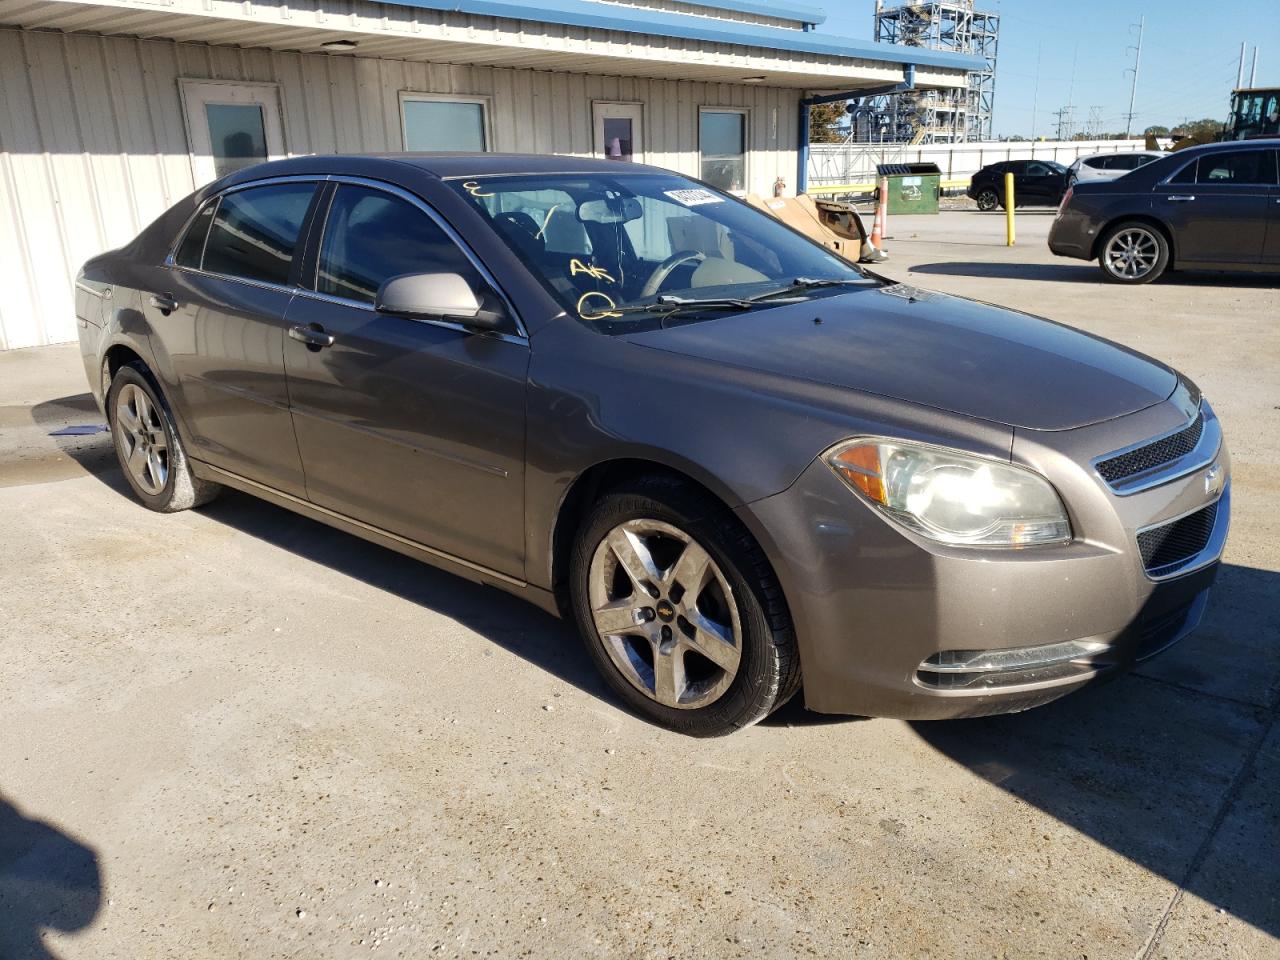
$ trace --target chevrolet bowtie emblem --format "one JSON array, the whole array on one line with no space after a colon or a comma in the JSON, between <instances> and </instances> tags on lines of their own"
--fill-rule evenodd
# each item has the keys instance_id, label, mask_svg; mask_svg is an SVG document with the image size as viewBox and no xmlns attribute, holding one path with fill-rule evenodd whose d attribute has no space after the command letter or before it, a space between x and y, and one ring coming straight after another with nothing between
<instances>
[{"instance_id":1,"label":"chevrolet bowtie emblem","mask_svg":"<svg viewBox=\"0 0 1280 960\"><path fill-rule=\"evenodd\" d=\"M1224 484L1224 473L1221 464L1216 463L1204 474L1205 495L1213 495L1221 492Z\"/></svg>"}]
</instances>

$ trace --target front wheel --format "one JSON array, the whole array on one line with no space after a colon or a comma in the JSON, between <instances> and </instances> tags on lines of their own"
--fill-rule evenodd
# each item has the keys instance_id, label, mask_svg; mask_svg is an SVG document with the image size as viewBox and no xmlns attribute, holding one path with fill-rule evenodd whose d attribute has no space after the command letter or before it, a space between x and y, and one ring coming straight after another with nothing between
<instances>
[{"instance_id":1,"label":"front wheel","mask_svg":"<svg viewBox=\"0 0 1280 960\"><path fill-rule=\"evenodd\" d=\"M1116 225L1105 234L1100 245L1099 265L1105 278L1112 282L1127 284L1140 284L1153 281L1166 270L1169 260L1169 245L1162 232L1149 224L1138 222L1129 222Z\"/></svg>"},{"instance_id":2,"label":"front wheel","mask_svg":"<svg viewBox=\"0 0 1280 960\"><path fill-rule=\"evenodd\" d=\"M576 541L570 574L575 619L593 660L612 688L634 711L669 729L695 736L720 736L757 722L787 701L800 685L799 660L791 623L779 586L762 551L731 511L704 493L673 479L652 476L606 494L593 508Z\"/></svg>"},{"instance_id":3,"label":"front wheel","mask_svg":"<svg viewBox=\"0 0 1280 960\"><path fill-rule=\"evenodd\" d=\"M979 211L988 212L994 210L1000 202L999 196L995 190L987 187L979 192L976 199L977 204Z\"/></svg>"}]
</instances>

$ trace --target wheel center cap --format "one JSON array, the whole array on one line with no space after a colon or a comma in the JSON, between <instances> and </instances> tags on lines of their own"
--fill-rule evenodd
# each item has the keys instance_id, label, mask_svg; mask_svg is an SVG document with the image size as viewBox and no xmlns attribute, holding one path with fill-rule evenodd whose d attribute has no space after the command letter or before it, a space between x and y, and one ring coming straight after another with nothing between
<instances>
[{"instance_id":1,"label":"wheel center cap","mask_svg":"<svg viewBox=\"0 0 1280 960\"><path fill-rule=\"evenodd\" d=\"M656 609L659 618L664 622L671 622L675 616L675 610L672 604L667 600L663 599L657 604Z\"/></svg>"}]
</instances>

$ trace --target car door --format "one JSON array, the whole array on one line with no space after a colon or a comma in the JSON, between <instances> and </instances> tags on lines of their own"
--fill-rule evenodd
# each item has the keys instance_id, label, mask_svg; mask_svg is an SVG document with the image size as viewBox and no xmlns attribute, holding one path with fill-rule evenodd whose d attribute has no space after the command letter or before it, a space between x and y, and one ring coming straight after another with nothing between
<instances>
[{"instance_id":1,"label":"car door","mask_svg":"<svg viewBox=\"0 0 1280 960\"><path fill-rule=\"evenodd\" d=\"M1263 263L1272 266L1280 266L1280 152L1273 151L1277 167L1278 179L1277 185L1273 185L1269 191L1267 220L1262 259Z\"/></svg>"},{"instance_id":2,"label":"car door","mask_svg":"<svg viewBox=\"0 0 1280 960\"><path fill-rule=\"evenodd\" d=\"M391 187L344 181L331 187L323 231L317 242L310 280L288 308L285 359L293 420L306 477L307 497L318 505L459 558L514 577L523 577L525 401L529 348L508 305L453 232L420 199ZM474 333L456 323L391 316L373 309L378 286L393 276L433 272L461 273L488 308L504 310L512 320L508 333Z\"/></svg>"},{"instance_id":3,"label":"car door","mask_svg":"<svg viewBox=\"0 0 1280 960\"><path fill-rule=\"evenodd\" d=\"M234 189L207 203L196 215L156 289L143 293L143 309L153 330L152 347L175 378L180 416L190 433L194 456L239 475L298 496L304 493L302 468L295 441L284 371L285 315L294 290L295 259L318 185L315 181L285 181Z\"/></svg>"},{"instance_id":4,"label":"car door","mask_svg":"<svg viewBox=\"0 0 1280 960\"><path fill-rule=\"evenodd\" d=\"M1229 266L1256 264L1261 261L1267 229L1269 200L1276 181L1276 150L1243 148L1239 150L1204 153L1153 189L1151 209L1171 227L1177 259L1180 263Z\"/></svg>"},{"instance_id":5,"label":"car door","mask_svg":"<svg viewBox=\"0 0 1280 960\"><path fill-rule=\"evenodd\" d=\"M1027 203L1055 205L1060 197L1064 177L1047 164L1040 161L1030 161L1025 166L1021 175L1022 187L1022 195Z\"/></svg>"}]
</instances>

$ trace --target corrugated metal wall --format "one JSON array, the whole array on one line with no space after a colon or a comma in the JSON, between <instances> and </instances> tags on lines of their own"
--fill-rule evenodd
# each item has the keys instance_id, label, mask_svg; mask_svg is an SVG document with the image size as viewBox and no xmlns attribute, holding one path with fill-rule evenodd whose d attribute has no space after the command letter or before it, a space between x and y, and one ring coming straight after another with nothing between
<instances>
[{"instance_id":1,"label":"corrugated metal wall","mask_svg":"<svg viewBox=\"0 0 1280 960\"><path fill-rule=\"evenodd\" d=\"M99 252L121 245L194 186L177 80L181 77L279 82L289 153L390 151L402 149L398 91L491 95L495 150L589 155L593 149L592 100L641 101L645 103L646 161L697 175L697 118L700 105L750 108L750 187L767 193L777 175L794 181L797 92L756 86L664 81L357 58L0 28L0 350L75 339L72 287L78 265Z\"/></svg>"}]
</instances>

